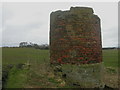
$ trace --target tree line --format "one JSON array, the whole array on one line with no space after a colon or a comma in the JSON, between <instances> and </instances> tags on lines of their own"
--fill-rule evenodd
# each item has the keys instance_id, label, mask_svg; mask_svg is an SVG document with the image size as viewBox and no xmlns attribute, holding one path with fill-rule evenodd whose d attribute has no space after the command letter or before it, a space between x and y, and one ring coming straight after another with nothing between
<instances>
[{"instance_id":1,"label":"tree line","mask_svg":"<svg viewBox=\"0 0 120 90\"><path fill-rule=\"evenodd\" d=\"M49 49L49 45L47 44L43 44L39 45L35 43L29 42L20 42L19 47L23 48L24 47L29 48L42 49Z\"/></svg>"}]
</instances>

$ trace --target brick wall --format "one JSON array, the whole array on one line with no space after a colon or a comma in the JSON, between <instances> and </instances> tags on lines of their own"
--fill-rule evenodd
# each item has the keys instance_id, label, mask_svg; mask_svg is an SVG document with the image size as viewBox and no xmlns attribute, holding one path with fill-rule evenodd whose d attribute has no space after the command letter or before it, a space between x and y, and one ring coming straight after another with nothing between
<instances>
[{"instance_id":1,"label":"brick wall","mask_svg":"<svg viewBox=\"0 0 120 90\"><path fill-rule=\"evenodd\" d=\"M51 63L56 64L87 64L100 63L102 60L102 52L101 35L100 20L98 16L93 14L93 10L92 8L82 7L73 7L68 11L60 11L52 12L50 16L50 59Z\"/></svg>"}]
</instances>

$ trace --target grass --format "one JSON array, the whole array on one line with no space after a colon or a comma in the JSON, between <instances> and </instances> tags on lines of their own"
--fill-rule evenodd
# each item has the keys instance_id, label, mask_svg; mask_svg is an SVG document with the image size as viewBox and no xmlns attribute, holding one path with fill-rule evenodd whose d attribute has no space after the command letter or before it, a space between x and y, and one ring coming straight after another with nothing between
<instances>
[{"instance_id":1,"label":"grass","mask_svg":"<svg viewBox=\"0 0 120 90\"><path fill-rule=\"evenodd\" d=\"M28 62L32 64L33 63L42 63L49 60L49 50L42 50L30 48L3 48L2 54L2 58L3 62L2 60L3 65L9 64L13 64L26 63ZM114 67L114 68L118 67L118 50L103 50L103 61L105 66L108 67Z\"/></svg>"},{"instance_id":2,"label":"grass","mask_svg":"<svg viewBox=\"0 0 120 90\"><path fill-rule=\"evenodd\" d=\"M38 84L37 81L33 80L34 79L38 79L39 81L40 77L39 78L41 71L39 70L43 70L42 68L40 69L39 66L42 66L45 61L45 63L50 61L48 61L49 59L49 51L47 50L42 50L30 48L3 48L2 54L2 58L3 62L2 60L3 66L11 65L10 64L15 66L19 64L30 64L31 66L29 71L29 69L21 70L23 69L17 70L17 68L14 68L10 70L9 76L8 78L6 87L9 88L14 88L12 87L21 88L26 87L26 84L24 87L24 83L25 85L27 81L27 83L31 83L31 82L37 85ZM26 73L28 72L29 74L33 74L33 76L32 77ZM28 81L31 79L31 77L33 81ZM34 77L36 76L38 75L38 77ZM29 77L26 79L24 78ZM40 71L39 74L38 71ZM34 70L34 74L33 72Z\"/></svg>"},{"instance_id":3,"label":"grass","mask_svg":"<svg viewBox=\"0 0 120 90\"><path fill-rule=\"evenodd\" d=\"M3 48L2 53L2 58L3 62L2 60L3 65L9 64L13 64L26 63L28 62L32 64L33 63L42 63L46 60L49 60L49 51L47 50L42 50L30 48Z\"/></svg>"},{"instance_id":4,"label":"grass","mask_svg":"<svg viewBox=\"0 0 120 90\"><path fill-rule=\"evenodd\" d=\"M104 64L106 67L110 67L117 68L118 66L118 50L103 50L103 60Z\"/></svg>"},{"instance_id":5,"label":"grass","mask_svg":"<svg viewBox=\"0 0 120 90\"><path fill-rule=\"evenodd\" d=\"M20 70L22 69L18 69L14 67L14 68L11 69L9 74L7 82L9 83L6 84L6 88L23 88L25 83L26 82L27 84L26 80L27 82L27 75L28 71L29 70L25 69Z\"/></svg>"},{"instance_id":6,"label":"grass","mask_svg":"<svg viewBox=\"0 0 120 90\"><path fill-rule=\"evenodd\" d=\"M30 88L43 88L47 87L51 88L62 87L70 87L65 85L63 80L60 80L60 82L57 81L59 81L59 77L55 77L53 74L53 72L51 68L50 70L49 63L49 50L42 50L30 48L3 48L2 55L2 60L3 66L9 65L10 64L17 65L21 63L24 64L30 64L30 68L29 69L23 68L25 69L19 69L19 70L16 68L15 67L10 70L9 76L8 78L6 87L9 88L21 88L25 87ZM109 67L116 68L118 67L118 51L116 50L103 50L103 59L105 67ZM114 72L114 70L110 68L108 69Z\"/></svg>"},{"instance_id":7,"label":"grass","mask_svg":"<svg viewBox=\"0 0 120 90\"><path fill-rule=\"evenodd\" d=\"M0 90L2 87L2 83L1 85L2 81L2 48L0 46Z\"/></svg>"}]
</instances>

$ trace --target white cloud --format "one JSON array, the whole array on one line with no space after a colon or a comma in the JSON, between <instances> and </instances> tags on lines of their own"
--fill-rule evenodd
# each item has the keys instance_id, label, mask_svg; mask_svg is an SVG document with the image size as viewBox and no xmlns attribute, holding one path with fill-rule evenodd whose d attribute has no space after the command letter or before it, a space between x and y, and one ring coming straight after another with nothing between
<instances>
[{"instance_id":1,"label":"white cloud","mask_svg":"<svg viewBox=\"0 0 120 90\"><path fill-rule=\"evenodd\" d=\"M2 3L0 3L0 48L2 45Z\"/></svg>"},{"instance_id":2,"label":"white cloud","mask_svg":"<svg viewBox=\"0 0 120 90\"><path fill-rule=\"evenodd\" d=\"M71 6L83 6L92 7L94 10L95 14L99 16L101 20L101 24L102 28L101 29L102 33L103 47L108 46L115 46L117 42L117 28L118 24L117 19L118 21L118 15L117 11L118 11L117 7L117 3L94 3L96 2L88 3L77 2L75 3L57 3L53 2L49 3L50 2L42 3L24 3L26 2L20 3L16 3L12 2L14 3L3 3L3 29L4 27L3 34L3 44L6 45L11 45L13 44L18 45L19 42L24 41L31 41L37 43L49 43L49 33L50 25L49 21L50 17L50 13L53 11L60 10L69 10Z\"/></svg>"},{"instance_id":3,"label":"white cloud","mask_svg":"<svg viewBox=\"0 0 120 90\"><path fill-rule=\"evenodd\" d=\"M38 4L36 7L36 4L24 3L19 4L21 3L5 3L3 6L3 13L4 17L2 18L4 18L6 22L5 21L5 25L15 25L13 26L20 25L24 25L30 23L34 23L38 22L38 23L43 20L40 20L46 18L44 17L43 13L43 10L41 13L40 11L38 7L37 8ZM45 18L41 18L39 17L43 17ZM13 18L8 18L11 17Z\"/></svg>"},{"instance_id":4,"label":"white cloud","mask_svg":"<svg viewBox=\"0 0 120 90\"><path fill-rule=\"evenodd\" d=\"M107 47L105 46L109 47L114 46L118 46L118 28L114 27L113 28L105 30L103 30L102 37L102 41L103 47Z\"/></svg>"}]
</instances>

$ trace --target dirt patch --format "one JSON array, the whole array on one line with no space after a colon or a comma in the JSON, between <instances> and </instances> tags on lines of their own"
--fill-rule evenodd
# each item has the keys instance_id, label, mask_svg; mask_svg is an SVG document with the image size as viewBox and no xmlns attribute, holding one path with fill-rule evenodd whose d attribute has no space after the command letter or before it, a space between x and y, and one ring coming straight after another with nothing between
<instances>
[{"instance_id":1,"label":"dirt patch","mask_svg":"<svg viewBox=\"0 0 120 90\"><path fill-rule=\"evenodd\" d=\"M109 87L114 88L118 88L118 73L117 69L110 68L106 68L105 70L104 68L104 80L103 78L105 85L107 85Z\"/></svg>"}]
</instances>

